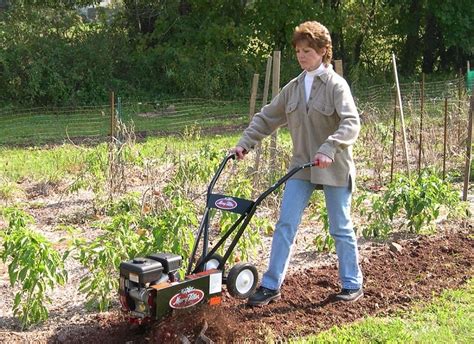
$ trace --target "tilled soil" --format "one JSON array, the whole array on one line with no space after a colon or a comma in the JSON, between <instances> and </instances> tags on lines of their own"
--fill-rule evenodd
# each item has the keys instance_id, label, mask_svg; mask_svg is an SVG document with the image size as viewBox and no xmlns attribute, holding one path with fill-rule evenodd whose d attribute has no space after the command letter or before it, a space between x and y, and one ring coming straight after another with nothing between
<instances>
[{"instance_id":1,"label":"tilled soil","mask_svg":"<svg viewBox=\"0 0 474 344\"><path fill-rule=\"evenodd\" d=\"M211 343L265 342L271 339L284 339L316 333L334 326L353 322L366 316L390 314L397 310L405 309L415 302L428 300L443 290L461 287L473 274L474 250L474 235L471 230L401 241L401 251L389 246L376 243L364 246L362 266L364 277L364 297L354 303L335 302L334 296L339 288L337 273L337 267L333 265L309 268L290 274L285 281L282 291L282 299L265 307L255 308L246 306L245 301L232 298L225 292L222 305L216 307L195 309L189 313L180 313L160 323L139 328L127 323L127 319L117 311L97 316L92 322L71 328L61 328L46 341L50 343ZM5 334L4 340L8 342L23 342L13 334Z\"/></svg>"}]
</instances>

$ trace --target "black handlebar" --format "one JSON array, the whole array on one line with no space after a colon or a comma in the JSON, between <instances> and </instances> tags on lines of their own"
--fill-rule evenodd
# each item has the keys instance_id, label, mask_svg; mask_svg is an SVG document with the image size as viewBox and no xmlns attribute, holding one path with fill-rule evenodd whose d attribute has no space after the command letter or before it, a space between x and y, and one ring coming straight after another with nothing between
<instances>
[{"instance_id":1,"label":"black handlebar","mask_svg":"<svg viewBox=\"0 0 474 344\"><path fill-rule=\"evenodd\" d=\"M219 166L215 174L208 187L207 197L208 196L211 194L214 187L218 179L222 172L228 161L232 159L236 159L236 155L235 153L231 153L226 156Z\"/></svg>"},{"instance_id":2,"label":"black handlebar","mask_svg":"<svg viewBox=\"0 0 474 344\"><path fill-rule=\"evenodd\" d=\"M295 174L301 170L315 166L316 166L317 162L308 162L308 163L298 166L294 168L289 171L282 177L264 192L259 196L255 202L256 205L260 204L265 198L284 183L289 179Z\"/></svg>"},{"instance_id":3,"label":"black handlebar","mask_svg":"<svg viewBox=\"0 0 474 344\"><path fill-rule=\"evenodd\" d=\"M209 185L207 195L207 206L196 237L196 241L191 255L189 259L187 274L191 272L193 262L201 235L204 233L203 238L203 245L202 262L195 267L194 272L197 272L204 262L210 257L217 252L218 248L222 247L229 236L239 227L237 232L229 246L220 263L217 269L223 269L224 265L238 241L247 225L248 225L255 212L258 205L270 194L300 170L316 166L318 162L311 162L295 167L289 171L282 177L258 197L255 201L241 200L247 202L249 207L243 212L238 220L227 231L210 252L208 252L209 209L209 201L214 187L217 181L228 161L237 158L236 153L230 153L223 159Z\"/></svg>"},{"instance_id":4,"label":"black handlebar","mask_svg":"<svg viewBox=\"0 0 474 344\"><path fill-rule=\"evenodd\" d=\"M303 169L312 167L317 165L317 162L309 162L302 165L298 166L294 168L289 171L268 189L259 196L255 202L257 205L263 201L267 196L284 183L295 174L299 171ZM207 196L211 195L213 189L217 181L226 165L228 161L232 159L236 159L237 157L236 153L229 153L224 159L219 166L214 176L209 185Z\"/></svg>"}]
</instances>

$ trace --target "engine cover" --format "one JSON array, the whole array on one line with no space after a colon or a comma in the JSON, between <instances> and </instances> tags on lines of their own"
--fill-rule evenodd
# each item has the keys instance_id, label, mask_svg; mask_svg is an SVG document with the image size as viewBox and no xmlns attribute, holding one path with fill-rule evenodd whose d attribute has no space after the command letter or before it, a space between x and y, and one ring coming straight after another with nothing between
<instances>
[{"instance_id":1,"label":"engine cover","mask_svg":"<svg viewBox=\"0 0 474 344\"><path fill-rule=\"evenodd\" d=\"M180 267L181 269L182 261L182 256L171 253L156 253L149 255L146 257L157 261L161 263L164 269L164 273L171 273L176 272Z\"/></svg>"},{"instance_id":2,"label":"engine cover","mask_svg":"<svg viewBox=\"0 0 474 344\"><path fill-rule=\"evenodd\" d=\"M137 284L143 285L154 282L159 281L162 275L163 271L163 267L161 263L153 259L140 257L138 257L131 260L120 263L120 275L132 282L139 283Z\"/></svg>"}]
</instances>

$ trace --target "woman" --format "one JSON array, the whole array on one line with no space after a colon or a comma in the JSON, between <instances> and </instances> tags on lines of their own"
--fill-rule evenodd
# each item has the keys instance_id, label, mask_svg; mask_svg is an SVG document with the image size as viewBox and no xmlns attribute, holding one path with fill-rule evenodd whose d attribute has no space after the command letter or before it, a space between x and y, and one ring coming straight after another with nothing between
<instances>
[{"instance_id":1,"label":"woman","mask_svg":"<svg viewBox=\"0 0 474 344\"><path fill-rule=\"evenodd\" d=\"M326 27L315 21L309 21L301 24L295 28L292 41L298 61L303 71L299 76L289 82L274 99L257 114L243 134L236 147L231 150L240 159L262 139L284 124L288 124L293 144L293 152L290 169L313 160L317 167L301 170L286 182L280 213L273 237L269 266L262 279L261 286L248 298L248 304L254 306L262 306L281 297L280 289L284 280L290 258L291 250L303 213L314 190L323 188L329 219L330 233L334 239L339 263L339 276L342 288L335 298L344 301L355 301L363 296L362 275L359 265L357 243L350 215L351 196L355 180L355 168L352 155L352 147L360 131L359 116L347 82L333 71L331 64L332 46L330 35Z\"/></svg>"}]
</instances>

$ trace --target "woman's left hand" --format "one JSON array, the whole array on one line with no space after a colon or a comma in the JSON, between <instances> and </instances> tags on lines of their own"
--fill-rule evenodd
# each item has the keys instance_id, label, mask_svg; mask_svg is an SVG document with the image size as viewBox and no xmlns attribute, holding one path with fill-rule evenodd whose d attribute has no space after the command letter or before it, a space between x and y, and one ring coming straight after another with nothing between
<instances>
[{"instance_id":1,"label":"woman's left hand","mask_svg":"<svg viewBox=\"0 0 474 344\"><path fill-rule=\"evenodd\" d=\"M330 166L333 162L333 160L329 157L321 153L317 153L314 158L315 166L319 168L326 168Z\"/></svg>"}]
</instances>

